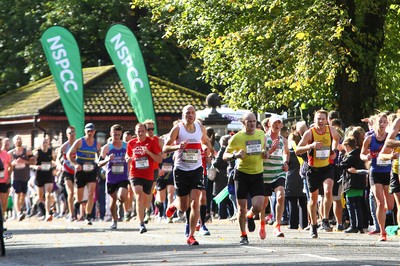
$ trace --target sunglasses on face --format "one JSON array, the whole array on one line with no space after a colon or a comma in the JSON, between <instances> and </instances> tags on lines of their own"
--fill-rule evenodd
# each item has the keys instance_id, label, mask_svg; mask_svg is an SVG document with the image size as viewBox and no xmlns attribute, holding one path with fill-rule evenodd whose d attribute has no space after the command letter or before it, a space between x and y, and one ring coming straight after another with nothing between
<instances>
[{"instance_id":1,"label":"sunglasses on face","mask_svg":"<svg viewBox=\"0 0 400 266\"><path fill-rule=\"evenodd\" d=\"M148 131L154 131L154 128L147 128Z\"/></svg>"}]
</instances>

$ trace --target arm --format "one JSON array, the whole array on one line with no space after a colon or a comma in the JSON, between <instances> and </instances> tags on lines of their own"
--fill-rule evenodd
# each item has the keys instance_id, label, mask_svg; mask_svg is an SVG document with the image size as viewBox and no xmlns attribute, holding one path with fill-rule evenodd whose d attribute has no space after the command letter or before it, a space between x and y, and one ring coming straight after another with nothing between
<instances>
[{"instance_id":1,"label":"arm","mask_svg":"<svg viewBox=\"0 0 400 266\"><path fill-rule=\"evenodd\" d=\"M162 162L162 153L160 152L156 154L157 153L154 153L147 148L147 145L145 148L145 153L151 157L155 162L160 163Z\"/></svg>"},{"instance_id":2,"label":"arm","mask_svg":"<svg viewBox=\"0 0 400 266\"><path fill-rule=\"evenodd\" d=\"M208 149L210 154L214 155L215 153L213 146L212 147L211 142L207 135L206 128L202 125L201 124L201 129L203 134L201 139L202 143L206 145Z\"/></svg>"},{"instance_id":3,"label":"arm","mask_svg":"<svg viewBox=\"0 0 400 266\"><path fill-rule=\"evenodd\" d=\"M56 158L56 162L57 168L62 169L62 161L61 161L63 157L63 155L65 151L66 147L65 142L60 148L58 151Z\"/></svg>"},{"instance_id":4,"label":"arm","mask_svg":"<svg viewBox=\"0 0 400 266\"><path fill-rule=\"evenodd\" d=\"M284 163L283 165L283 169L286 173L289 169L289 166L290 152L288 145L288 140L285 138L283 138L284 147L283 154Z\"/></svg>"},{"instance_id":5,"label":"arm","mask_svg":"<svg viewBox=\"0 0 400 266\"><path fill-rule=\"evenodd\" d=\"M306 152L311 149L315 149L316 147L315 142L310 144L309 143L312 139L312 134L311 129L308 129L305 133L300 141L297 146L296 155L300 155Z\"/></svg>"},{"instance_id":6,"label":"arm","mask_svg":"<svg viewBox=\"0 0 400 266\"><path fill-rule=\"evenodd\" d=\"M364 139L363 144L361 150L360 158L365 161L369 161L373 158L372 157L370 153L369 147L371 142L372 137L370 136L368 136L368 137Z\"/></svg>"},{"instance_id":7,"label":"arm","mask_svg":"<svg viewBox=\"0 0 400 266\"><path fill-rule=\"evenodd\" d=\"M395 140L397 134L400 130L400 118L398 118L394 120L393 125L386 139L385 144L388 148L393 148L400 147L400 142L399 140Z\"/></svg>"},{"instance_id":8,"label":"arm","mask_svg":"<svg viewBox=\"0 0 400 266\"><path fill-rule=\"evenodd\" d=\"M74 165L76 170L79 171L82 169L82 166L76 162L75 158L71 155L74 154L75 154L77 150L81 147L82 143L81 139L77 139L79 140L76 140L68 151L66 155L69 161Z\"/></svg>"},{"instance_id":9,"label":"arm","mask_svg":"<svg viewBox=\"0 0 400 266\"><path fill-rule=\"evenodd\" d=\"M245 153L242 149L238 152L235 152L235 136L233 136L229 141L228 147L226 149L223 155L223 160L228 161L234 160L238 158L243 158ZM232 152L229 152L230 151Z\"/></svg>"},{"instance_id":10,"label":"arm","mask_svg":"<svg viewBox=\"0 0 400 266\"><path fill-rule=\"evenodd\" d=\"M167 140L163 147L163 151L164 153L173 152L179 149L184 147L185 146L180 144L174 145L179 133L179 127L176 126L172 128L172 129L168 136Z\"/></svg>"},{"instance_id":11,"label":"arm","mask_svg":"<svg viewBox=\"0 0 400 266\"><path fill-rule=\"evenodd\" d=\"M108 155L109 150L109 146L110 145L106 144L102 147L100 154L100 158L98 164L99 167L103 167L105 165L111 160L113 159L114 155L115 154Z\"/></svg>"}]
</instances>

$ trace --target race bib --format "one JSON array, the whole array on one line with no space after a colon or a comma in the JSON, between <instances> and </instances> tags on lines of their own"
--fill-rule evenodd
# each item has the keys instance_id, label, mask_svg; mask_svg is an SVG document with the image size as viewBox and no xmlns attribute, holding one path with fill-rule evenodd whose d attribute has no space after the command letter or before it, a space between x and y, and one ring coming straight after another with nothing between
<instances>
[{"instance_id":1,"label":"race bib","mask_svg":"<svg viewBox=\"0 0 400 266\"><path fill-rule=\"evenodd\" d=\"M271 156L280 157L284 156L283 155L283 149L276 149L272 154L271 152Z\"/></svg>"},{"instance_id":2,"label":"race bib","mask_svg":"<svg viewBox=\"0 0 400 266\"><path fill-rule=\"evenodd\" d=\"M82 168L84 172L90 172L94 170L94 165L91 163L84 163Z\"/></svg>"},{"instance_id":3,"label":"race bib","mask_svg":"<svg viewBox=\"0 0 400 266\"><path fill-rule=\"evenodd\" d=\"M124 173L124 165L118 164L114 165L112 165L111 170L112 173L115 174L120 174Z\"/></svg>"},{"instance_id":4,"label":"race bib","mask_svg":"<svg viewBox=\"0 0 400 266\"><path fill-rule=\"evenodd\" d=\"M42 162L40 166L40 170L43 171L49 171L51 168L51 163L47 162Z\"/></svg>"},{"instance_id":5,"label":"race bib","mask_svg":"<svg viewBox=\"0 0 400 266\"><path fill-rule=\"evenodd\" d=\"M324 147L320 149L316 149L316 158L322 160L329 158L330 154L330 149L326 147Z\"/></svg>"},{"instance_id":6,"label":"race bib","mask_svg":"<svg viewBox=\"0 0 400 266\"><path fill-rule=\"evenodd\" d=\"M250 155L259 154L261 154L262 149L261 140L253 140L249 141L246 141L246 153Z\"/></svg>"},{"instance_id":7,"label":"race bib","mask_svg":"<svg viewBox=\"0 0 400 266\"><path fill-rule=\"evenodd\" d=\"M173 165L170 163L164 163L162 166L162 171L167 172L172 172L173 168Z\"/></svg>"},{"instance_id":8,"label":"race bib","mask_svg":"<svg viewBox=\"0 0 400 266\"><path fill-rule=\"evenodd\" d=\"M377 158L377 165L380 166L387 166L391 165L392 161L390 160L384 160Z\"/></svg>"},{"instance_id":9,"label":"race bib","mask_svg":"<svg viewBox=\"0 0 400 266\"><path fill-rule=\"evenodd\" d=\"M0 179L3 179L5 176L4 171L0 171Z\"/></svg>"},{"instance_id":10,"label":"race bib","mask_svg":"<svg viewBox=\"0 0 400 266\"><path fill-rule=\"evenodd\" d=\"M140 157L135 160L135 167L138 169L145 169L149 168L149 161L147 157Z\"/></svg>"},{"instance_id":11,"label":"race bib","mask_svg":"<svg viewBox=\"0 0 400 266\"><path fill-rule=\"evenodd\" d=\"M191 163L197 163L199 159L199 150L193 149L186 149L188 150L183 150L182 159L184 162Z\"/></svg>"}]
</instances>

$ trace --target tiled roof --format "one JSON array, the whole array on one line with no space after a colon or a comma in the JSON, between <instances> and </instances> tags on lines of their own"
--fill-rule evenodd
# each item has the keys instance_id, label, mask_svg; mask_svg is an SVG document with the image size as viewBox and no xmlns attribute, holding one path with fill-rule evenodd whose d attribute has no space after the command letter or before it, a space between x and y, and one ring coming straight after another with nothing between
<instances>
[{"instance_id":1,"label":"tiled roof","mask_svg":"<svg viewBox=\"0 0 400 266\"><path fill-rule=\"evenodd\" d=\"M83 68L84 82L84 104L85 114L97 115L110 115L114 114L125 115L130 115L134 113L133 109L129 101L128 96L119 78L114 66L102 66L102 67ZM64 114L64 110L61 103L58 92L51 76L6 93L1 95L0 108L0 118L5 118L43 114ZM183 107L188 104L194 105L198 111L206 106L204 103L206 95L152 76L149 76L150 87L152 92L154 108L156 115L165 114L180 113Z\"/></svg>"}]
</instances>

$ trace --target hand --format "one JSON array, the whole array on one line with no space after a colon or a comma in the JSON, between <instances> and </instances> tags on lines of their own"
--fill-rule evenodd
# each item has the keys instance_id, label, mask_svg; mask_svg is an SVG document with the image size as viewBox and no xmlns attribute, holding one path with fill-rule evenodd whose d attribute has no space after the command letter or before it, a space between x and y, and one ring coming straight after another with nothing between
<instances>
[{"instance_id":1,"label":"hand","mask_svg":"<svg viewBox=\"0 0 400 266\"><path fill-rule=\"evenodd\" d=\"M357 169L353 167L349 168L346 170L350 173L355 174L357 173Z\"/></svg>"},{"instance_id":2,"label":"hand","mask_svg":"<svg viewBox=\"0 0 400 266\"><path fill-rule=\"evenodd\" d=\"M239 152L235 153L235 157L238 158L244 158L245 157L245 153L244 150L240 150Z\"/></svg>"},{"instance_id":3,"label":"hand","mask_svg":"<svg viewBox=\"0 0 400 266\"><path fill-rule=\"evenodd\" d=\"M312 147L313 145L313 149L321 149L323 147L323 143L321 142L313 142Z\"/></svg>"}]
</instances>

